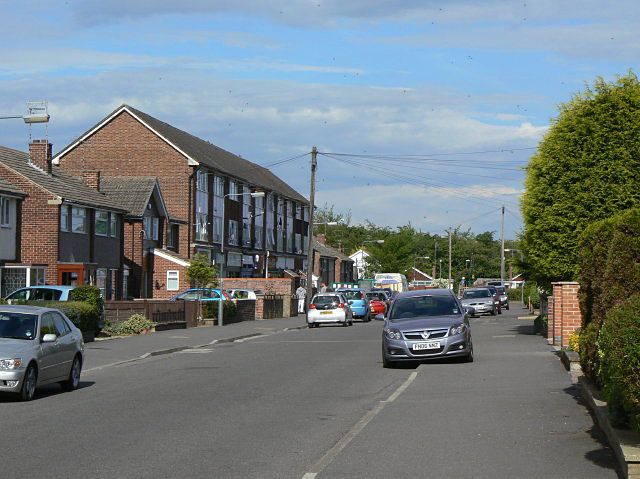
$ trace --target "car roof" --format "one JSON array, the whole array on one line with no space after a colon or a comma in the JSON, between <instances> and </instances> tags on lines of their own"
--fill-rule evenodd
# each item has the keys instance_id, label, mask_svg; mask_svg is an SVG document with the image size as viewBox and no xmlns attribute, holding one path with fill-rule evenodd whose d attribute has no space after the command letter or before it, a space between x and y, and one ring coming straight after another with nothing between
<instances>
[{"instance_id":1,"label":"car roof","mask_svg":"<svg viewBox=\"0 0 640 479\"><path fill-rule=\"evenodd\" d=\"M339 288L335 291L342 292L359 291L363 291L363 289L361 288Z\"/></svg>"},{"instance_id":2,"label":"car roof","mask_svg":"<svg viewBox=\"0 0 640 479\"><path fill-rule=\"evenodd\" d=\"M41 285L37 286L31 286L19 288L19 289L15 291L21 290L34 289L53 289L63 291L72 290L76 288L75 286L63 285Z\"/></svg>"},{"instance_id":3,"label":"car roof","mask_svg":"<svg viewBox=\"0 0 640 479\"><path fill-rule=\"evenodd\" d=\"M342 293L338 291L334 291L332 292L317 293L315 296L334 296Z\"/></svg>"},{"instance_id":4,"label":"car roof","mask_svg":"<svg viewBox=\"0 0 640 479\"><path fill-rule=\"evenodd\" d=\"M440 289L428 289L408 291L399 293L399 294L395 299L411 297L416 297L428 295L433 296L444 296L448 295L453 297L453 293L450 289L442 288Z\"/></svg>"},{"instance_id":5,"label":"car roof","mask_svg":"<svg viewBox=\"0 0 640 479\"><path fill-rule=\"evenodd\" d=\"M21 305L0 305L0 312L13 312L35 314L40 314L44 312L53 311L59 312L57 309L37 306Z\"/></svg>"}]
</instances>

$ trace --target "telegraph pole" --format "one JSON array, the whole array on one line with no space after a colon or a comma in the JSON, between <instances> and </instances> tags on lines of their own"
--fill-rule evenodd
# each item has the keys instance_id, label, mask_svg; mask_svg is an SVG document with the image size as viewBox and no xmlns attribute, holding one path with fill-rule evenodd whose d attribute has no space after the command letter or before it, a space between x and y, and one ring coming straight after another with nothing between
<instances>
[{"instance_id":1,"label":"telegraph pole","mask_svg":"<svg viewBox=\"0 0 640 479\"><path fill-rule=\"evenodd\" d=\"M311 153L311 169L310 184L309 207L308 243L306 276L307 280L306 287L306 296L305 301L306 311L308 311L312 295L313 267L314 258L313 241L314 206L315 192L315 179L317 167L317 148L314 146Z\"/></svg>"},{"instance_id":2,"label":"telegraph pole","mask_svg":"<svg viewBox=\"0 0 640 479\"><path fill-rule=\"evenodd\" d=\"M451 229L448 230L449 238L449 261L448 282L448 288L451 289L452 285L452 240Z\"/></svg>"},{"instance_id":3,"label":"telegraph pole","mask_svg":"<svg viewBox=\"0 0 640 479\"><path fill-rule=\"evenodd\" d=\"M504 245L504 224L505 208L506 207L502 206L501 211L501 257L500 262L501 260L501 265L500 274L501 284L504 285L505 268Z\"/></svg>"}]
</instances>

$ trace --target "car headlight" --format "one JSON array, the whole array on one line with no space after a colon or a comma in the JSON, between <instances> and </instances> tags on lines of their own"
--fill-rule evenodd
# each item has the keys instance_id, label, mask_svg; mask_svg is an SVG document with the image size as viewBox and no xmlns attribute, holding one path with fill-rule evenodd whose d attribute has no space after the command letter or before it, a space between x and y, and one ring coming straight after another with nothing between
<instances>
[{"instance_id":1,"label":"car headlight","mask_svg":"<svg viewBox=\"0 0 640 479\"><path fill-rule=\"evenodd\" d=\"M451 327L449 331L449 336L453 336L461 334L466 331L466 325L464 324L459 324Z\"/></svg>"},{"instance_id":2,"label":"car headlight","mask_svg":"<svg viewBox=\"0 0 640 479\"><path fill-rule=\"evenodd\" d=\"M20 358L14 358L12 359L0 359L0 369L17 369L21 366L22 362Z\"/></svg>"},{"instance_id":3,"label":"car headlight","mask_svg":"<svg viewBox=\"0 0 640 479\"><path fill-rule=\"evenodd\" d=\"M384 331L388 339L394 339L398 340L402 339L402 336L399 330L395 329L385 329Z\"/></svg>"}]
</instances>

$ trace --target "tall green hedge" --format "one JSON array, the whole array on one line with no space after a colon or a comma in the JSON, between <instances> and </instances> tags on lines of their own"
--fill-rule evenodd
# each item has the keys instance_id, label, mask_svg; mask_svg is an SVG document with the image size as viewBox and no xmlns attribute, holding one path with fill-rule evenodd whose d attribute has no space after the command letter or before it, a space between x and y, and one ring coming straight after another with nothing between
<instances>
[{"instance_id":1,"label":"tall green hedge","mask_svg":"<svg viewBox=\"0 0 640 479\"><path fill-rule=\"evenodd\" d=\"M104 299L102 298L100 289L95 286L89 285L86 285L74 288L69 294L69 301L80 301L87 302L93 305L98 311L102 311L104 307Z\"/></svg>"},{"instance_id":2,"label":"tall green hedge","mask_svg":"<svg viewBox=\"0 0 640 479\"><path fill-rule=\"evenodd\" d=\"M218 312L218 307L219 301L202 301L202 312L203 318L209 319L213 319L217 318ZM235 303L231 301L223 301L223 313L225 318L235 318L237 314L237 308Z\"/></svg>"},{"instance_id":3,"label":"tall green hedge","mask_svg":"<svg viewBox=\"0 0 640 479\"><path fill-rule=\"evenodd\" d=\"M615 426L630 426L640 433L640 295L636 294L612 309L607 314L598 338L598 346L601 359L601 365L599 375L609 406L610 416Z\"/></svg>"},{"instance_id":4,"label":"tall green hedge","mask_svg":"<svg viewBox=\"0 0 640 479\"><path fill-rule=\"evenodd\" d=\"M100 313L92 304L86 302L74 301L29 301L24 304L31 306L37 306L56 309L62 312L83 332L94 331L98 331L99 327Z\"/></svg>"}]
</instances>

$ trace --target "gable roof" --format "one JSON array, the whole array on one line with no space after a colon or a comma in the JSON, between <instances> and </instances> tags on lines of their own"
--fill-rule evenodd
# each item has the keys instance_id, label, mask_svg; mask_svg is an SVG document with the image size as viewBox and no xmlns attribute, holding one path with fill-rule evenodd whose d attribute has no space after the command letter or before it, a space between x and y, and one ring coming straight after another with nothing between
<instances>
[{"instance_id":1,"label":"gable roof","mask_svg":"<svg viewBox=\"0 0 640 479\"><path fill-rule=\"evenodd\" d=\"M318 252L322 256L329 257L341 259L343 261L354 262L351 258L338 250L332 247L322 243L314 237L313 242L313 249Z\"/></svg>"},{"instance_id":2,"label":"gable roof","mask_svg":"<svg viewBox=\"0 0 640 479\"><path fill-rule=\"evenodd\" d=\"M426 278L430 281L434 280L432 279L434 278L430 275L422 271L415 267L411 268L417 273L422 276Z\"/></svg>"},{"instance_id":3,"label":"gable roof","mask_svg":"<svg viewBox=\"0 0 640 479\"><path fill-rule=\"evenodd\" d=\"M138 217L142 217L152 196L157 188L157 195L162 213L168 218L168 214L160 191L160 187L155 177L119 177L107 177L101 178L100 187L101 192L111 197L127 210L130 216Z\"/></svg>"},{"instance_id":4,"label":"gable roof","mask_svg":"<svg viewBox=\"0 0 640 479\"><path fill-rule=\"evenodd\" d=\"M58 162L61 157L114 118L125 111L183 155L188 160L190 165L194 166L199 164L207 166L222 173L232 176L256 186L279 193L287 197L306 204L308 203L307 199L265 167L258 165L218 147L207 141L190 134L128 105L123 104L104 119L92 127L54 156L54 162Z\"/></svg>"},{"instance_id":5,"label":"gable roof","mask_svg":"<svg viewBox=\"0 0 640 479\"><path fill-rule=\"evenodd\" d=\"M53 166L51 175L29 162L29 154L24 152L0 146L0 162L4 165L50 193L66 201L83 206L103 208L119 212L125 211L119 204L106 195L92 188L85 185L82 179L70 175L63 171L59 167Z\"/></svg>"},{"instance_id":6,"label":"gable roof","mask_svg":"<svg viewBox=\"0 0 640 479\"><path fill-rule=\"evenodd\" d=\"M0 193L3 193L15 196L19 196L23 197L27 194L21 190L17 187L0 177Z\"/></svg>"}]
</instances>

